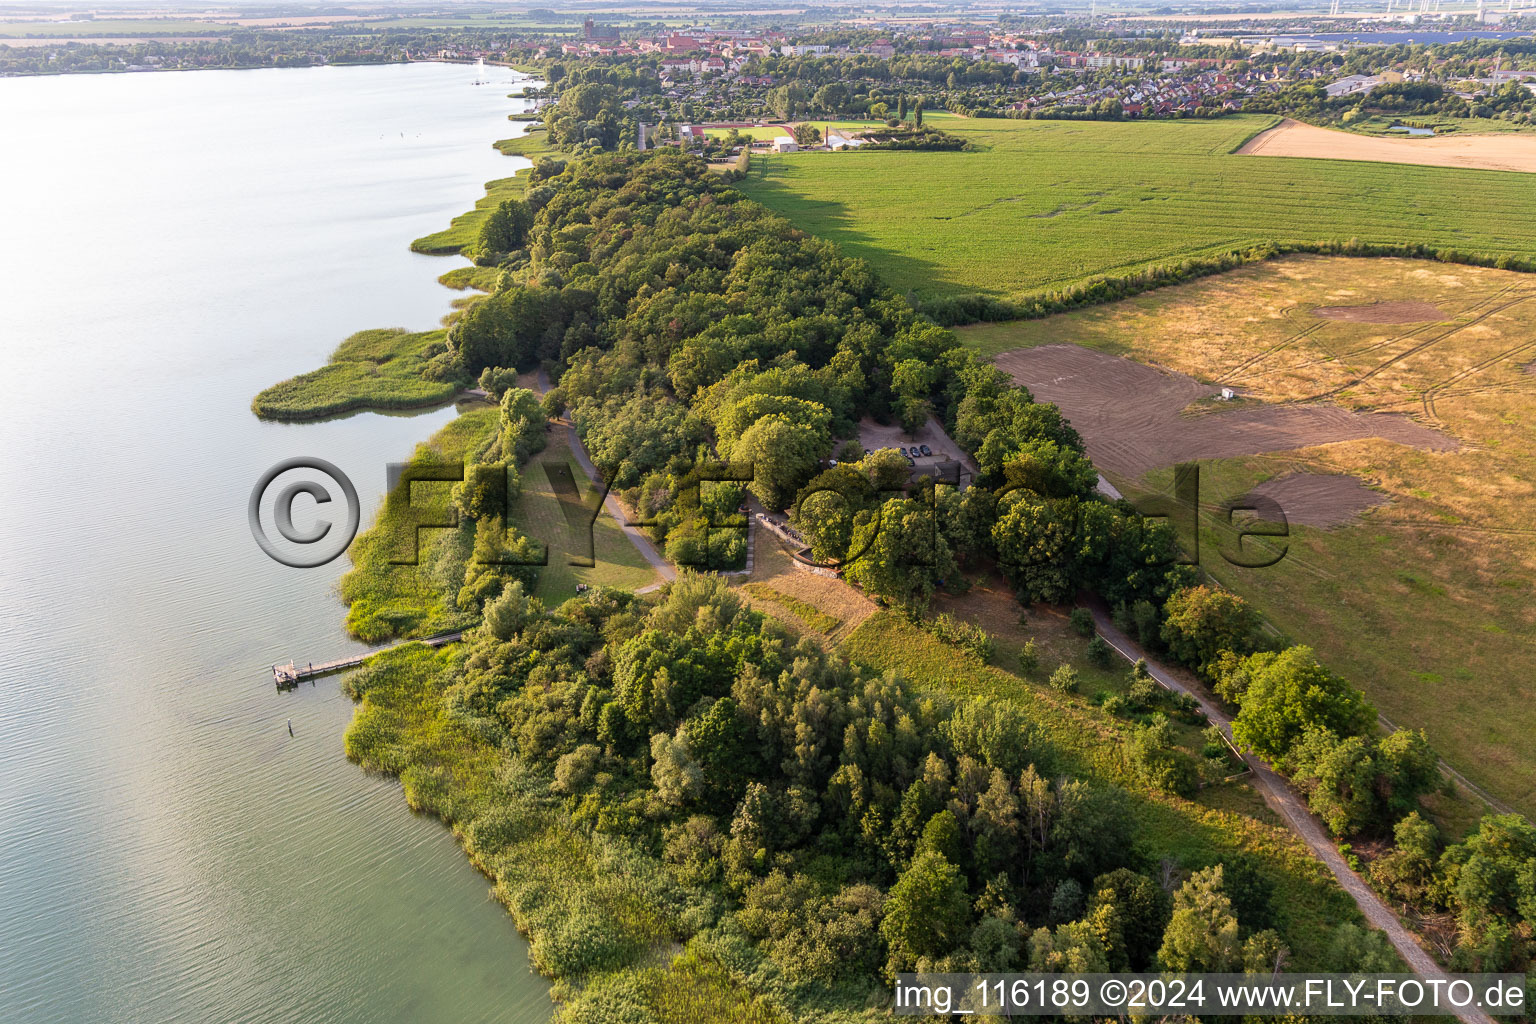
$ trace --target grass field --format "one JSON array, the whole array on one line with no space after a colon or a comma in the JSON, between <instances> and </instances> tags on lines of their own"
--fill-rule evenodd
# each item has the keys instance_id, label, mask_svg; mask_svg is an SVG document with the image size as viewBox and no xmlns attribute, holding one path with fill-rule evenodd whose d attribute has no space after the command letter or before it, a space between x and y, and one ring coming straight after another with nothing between
<instances>
[{"instance_id":1,"label":"grass field","mask_svg":"<svg viewBox=\"0 0 1536 1024\"><path fill-rule=\"evenodd\" d=\"M522 472L523 492L511 520L525 534L550 547L548 564L542 568L534 594L553 607L576 595L576 583L633 590L660 578L635 548L605 508L594 525L595 567L570 566L562 542L569 529L544 467L565 463L578 483L585 489L586 478L569 450L564 426L553 425L548 433L549 444L544 451L534 456Z\"/></svg>"},{"instance_id":2,"label":"grass field","mask_svg":"<svg viewBox=\"0 0 1536 1024\"><path fill-rule=\"evenodd\" d=\"M988 354L1016 346L1071 342L1153 363L1209 381L1229 381L1260 401L1327 400L1349 409L1404 413L1459 440L1457 451L1430 451L1374 440L1202 463L1202 563L1218 580L1255 602L1282 634L1315 647L1325 661L1360 685L1388 718L1400 725L1424 728L1445 758L1477 784L1527 813L1536 813L1536 714L1525 685L1536 673L1536 374L1536 277L1420 261L1292 257L1104 306L1040 320L962 328L963 341ZM1342 525L1326 530L1292 524L1287 556L1269 569L1238 569L1215 553L1233 540L1218 505L1262 482L1296 472L1352 475L1389 500ZM1378 318L1406 301L1439 307L1440 318L1402 323L1365 323L1318 318L1316 306L1353 307ZM1116 479L1124 491L1168 486L1166 469L1140 481Z\"/></svg>"},{"instance_id":3,"label":"grass field","mask_svg":"<svg viewBox=\"0 0 1536 1024\"><path fill-rule=\"evenodd\" d=\"M1147 122L1066 122L944 118L943 129L975 142L978 152L866 152L783 154L754 158L751 174L737 186L805 229L839 242L848 254L865 258L897 289L921 297L972 294L1011 297L1056 289L1100 275L1123 276L1147 267L1267 243L1358 239L1370 243L1420 243L1495 254L1536 256L1536 204L1529 203L1530 177L1514 173L1305 159L1256 159L1231 155L1250 136L1276 122L1273 117L1250 115L1207 121Z\"/></svg>"},{"instance_id":4,"label":"grass field","mask_svg":"<svg viewBox=\"0 0 1536 1024\"><path fill-rule=\"evenodd\" d=\"M392 410L419 408L448 402L457 391L455 384L429 381L420 376L429 352L445 343L445 331L409 332L401 328L363 330L350 337L335 350L326 366L285 380L262 391L252 402L252 409L261 418L285 420L314 419L363 409Z\"/></svg>"}]
</instances>

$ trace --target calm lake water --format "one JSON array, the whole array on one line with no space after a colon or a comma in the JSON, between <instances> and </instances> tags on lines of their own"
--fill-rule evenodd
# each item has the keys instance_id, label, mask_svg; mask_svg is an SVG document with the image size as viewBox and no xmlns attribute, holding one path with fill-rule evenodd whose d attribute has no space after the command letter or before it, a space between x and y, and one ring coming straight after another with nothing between
<instances>
[{"instance_id":1,"label":"calm lake water","mask_svg":"<svg viewBox=\"0 0 1536 1024\"><path fill-rule=\"evenodd\" d=\"M303 454L329 459L354 479L369 517L383 493L386 467L454 415L452 408L410 417L363 415L300 427L258 423L247 406L259 388L320 364L339 340L361 327L434 327L454 296L434 281L455 262L410 254L407 243L470 206L485 182L526 164L500 155L489 144L512 133L519 76L503 69L416 65L338 69L156 74L0 80L0 225L0 451L8 478L0 513L0 982L6 1021L530 1022L549 1017L548 995L509 919L438 821L411 816L394 781L370 777L342 757L342 735L353 709L333 679L276 694L268 667L277 660L331 658L351 650L334 587L346 559L306 572L270 562L253 543L244 508L255 479L277 460Z\"/></svg>"}]
</instances>

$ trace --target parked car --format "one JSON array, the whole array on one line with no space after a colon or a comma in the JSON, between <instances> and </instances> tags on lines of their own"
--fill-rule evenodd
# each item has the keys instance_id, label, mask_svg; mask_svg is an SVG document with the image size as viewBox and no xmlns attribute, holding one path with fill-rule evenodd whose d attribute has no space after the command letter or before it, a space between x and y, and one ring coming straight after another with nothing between
<instances>
[{"instance_id":1,"label":"parked car","mask_svg":"<svg viewBox=\"0 0 1536 1024\"><path fill-rule=\"evenodd\" d=\"M915 460L911 456L907 456L906 460L911 468L916 466Z\"/></svg>"},{"instance_id":2,"label":"parked car","mask_svg":"<svg viewBox=\"0 0 1536 1024\"><path fill-rule=\"evenodd\" d=\"M872 455L872 451L868 448L863 448L863 455L868 456Z\"/></svg>"},{"instance_id":3,"label":"parked car","mask_svg":"<svg viewBox=\"0 0 1536 1024\"><path fill-rule=\"evenodd\" d=\"M929 446L925 444L919 446L922 455L926 457L932 456L933 452Z\"/></svg>"},{"instance_id":4,"label":"parked car","mask_svg":"<svg viewBox=\"0 0 1536 1024\"><path fill-rule=\"evenodd\" d=\"M904 446L899 448L899 452L901 456L905 457L910 458L909 452L907 447Z\"/></svg>"}]
</instances>

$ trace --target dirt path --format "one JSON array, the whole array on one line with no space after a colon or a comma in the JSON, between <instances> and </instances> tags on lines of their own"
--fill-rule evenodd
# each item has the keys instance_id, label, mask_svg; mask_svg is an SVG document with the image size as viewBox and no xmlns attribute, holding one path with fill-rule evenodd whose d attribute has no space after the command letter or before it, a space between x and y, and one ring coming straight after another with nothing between
<instances>
[{"instance_id":1,"label":"dirt path","mask_svg":"<svg viewBox=\"0 0 1536 1024\"><path fill-rule=\"evenodd\" d=\"M1414 935L1361 877L1351 869L1298 792L1257 757L1245 753L1242 758L1254 772L1255 784L1268 805L1275 810L1318 859L1322 861L1372 925L1384 932L1412 972L1428 979L1450 977L1418 943ZM1231 719L1186 677L1151 658L1113 624L1107 610L1098 602L1088 605L1100 635L1123 656L1132 661L1143 658L1151 675L1163 686L1194 698L1211 721L1231 739ZM1464 1024L1493 1024L1492 1018L1479 1011L1471 1010L1456 1014Z\"/></svg>"},{"instance_id":2,"label":"dirt path","mask_svg":"<svg viewBox=\"0 0 1536 1024\"><path fill-rule=\"evenodd\" d=\"M1385 138L1323 128L1286 118L1278 126L1258 134L1237 151L1238 155L1319 158L1527 172L1536 172L1536 135L1516 132L1441 136L1430 138Z\"/></svg>"}]
</instances>

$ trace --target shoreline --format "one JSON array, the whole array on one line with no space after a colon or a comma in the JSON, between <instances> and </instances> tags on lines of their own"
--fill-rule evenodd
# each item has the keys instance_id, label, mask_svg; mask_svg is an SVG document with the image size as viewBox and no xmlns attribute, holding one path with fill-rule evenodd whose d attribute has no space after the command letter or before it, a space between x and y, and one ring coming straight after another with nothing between
<instances>
[{"instance_id":1,"label":"shoreline","mask_svg":"<svg viewBox=\"0 0 1536 1024\"><path fill-rule=\"evenodd\" d=\"M473 66L479 61L490 67L501 67L531 76L537 75L537 71L513 62L487 59L405 58L396 60L354 61L337 62L327 61L287 66L216 65L200 67L146 67L98 69L69 69L23 73L9 72L0 73L0 80L55 77L125 75L219 71L282 71L420 64L436 64ZM109 40L76 39L61 41L58 45L142 45L136 36L134 43L119 43ZM147 39L152 43L168 43L200 41L193 37ZM35 47L12 46L0 38L0 49L30 49Z\"/></svg>"}]
</instances>

